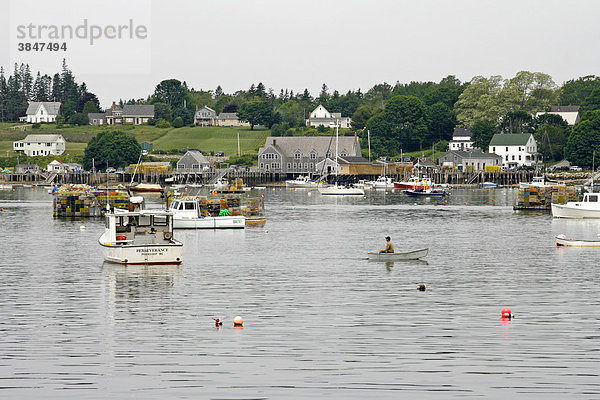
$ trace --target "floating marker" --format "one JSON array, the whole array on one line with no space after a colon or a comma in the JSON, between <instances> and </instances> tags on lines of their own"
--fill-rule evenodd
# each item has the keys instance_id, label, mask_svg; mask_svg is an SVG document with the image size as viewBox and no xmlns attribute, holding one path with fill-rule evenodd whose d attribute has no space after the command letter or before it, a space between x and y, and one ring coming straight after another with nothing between
<instances>
[{"instance_id":1,"label":"floating marker","mask_svg":"<svg viewBox=\"0 0 600 400\"><path fill-rule=\"evenodd\" d=\"M233 321L234 327L242 327L243 325L243 321L242 317L238 316L236 316Z\"/></svg>"},{"instance_id":2,"label":"floating marker","mask_svg":"<svg viewBox=\"0 0 600 400\"><path fill-rule=\"evenodd\" d=\"M219 318L214 318L216 328L217 327L218 327L222 326L223 322L223 320Z\"/></svg>"},{"instance_id":3,"label":"floating marker","mask_svg":"<svg viewBox=\"0 0 600 400\"><path fill-rule=\"evenodd\" d=\"M426 285L424 284L420 284L417 286L417 290L420 291L426 291L427 289Z\"/></svg>"},{"instance_id":4,"label":"floating marker","mask_svg":"<svg viewBox=\"0 0 600 400\"><path fill-rule=\"evenodd\" d=\"M510 308L506 307L501 310L501 318L504 320L509 320L513 318L514 316L512 313Z\"/></svg>"}]
</instances>

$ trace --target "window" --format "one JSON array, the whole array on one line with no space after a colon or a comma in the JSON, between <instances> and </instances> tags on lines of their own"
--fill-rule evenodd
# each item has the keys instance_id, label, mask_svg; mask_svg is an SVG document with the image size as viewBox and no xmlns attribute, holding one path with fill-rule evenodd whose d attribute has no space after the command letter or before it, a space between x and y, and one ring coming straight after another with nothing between
<instances>
[{"instance_id":1,"label":"window","mask_svg":"<svg viewBox=\"0 0 600 400\"><path fill-rule=\"evenodd\" d=\"M506 149L507 153L509 149L508 148L507 146Z\"/></svg>"},{"instance_id":2,"label":"window","mask_svg":"<svg viewBox=\"0 0 600 400\"><path fill-rule=\"evenodd\" d=\"M195 203L193 202L188 202L184 203L185 205L185 209L188 210L194 210L195 208Z\"/></svg>"},{"instance_id":3,"label":"window","mask_svg":"<svg viewBox=\"0 0 600 400\"><path fill-rule=\"evenodd\" d=\"M304 169L308 169L308 163L304 163Z\"/></svg>"},{"instance_id":4,"label":"window","mask_svg":"<svg viewBox=\"0 0 600 400\"><path fill-rule=\"evenodd\" d=\"M297 163L293 163L293 169L297 169Z\"/></svg>"},{"instance_id":5,"label":"window","mask_svg":"<svg viewBox=\"0 0 600 400\"><path fill-rule=\"evenodd\" d=\"M289 163L287 163L287 168L288 170L292 168L292 163L287 162Z\"/></svg>"},{"instance_id":6,"label":"window","mask_svg":"<svg viewBox=\"0 0 600 400\"><path fill-rule=\"evenodd\" d=\"M514 162L515 158L515 155L512 155L512 159Z\"/></svg>"},{"instance_id":7,"label":"window","mask_svg":"<svg viewBox=\"0 0 600 400\"><path fill-rule=\"evenodd\" d=\"M520 162L522 157L520 154L518 157L518 158Z\"/></svg>"},{"instance_id":8,"label":"window","mask_svg":"<svg viewBox=\"0 0 600 400\"><path fill-rule=\"evenodd\" d=\"M299 152L295 152L294 155L294 159L298 159L297 160L301 158L301 153Z\"/></svg>"},{"instance_id":9,"label":"window","mask_svg":"<svg viewBox=\"0 0 600 400\"><path fill-rule=\"evenodd\" d=\"M264 169L264 163L260 163L260 168L263 169Z\"/></svg>"},{"instance_id":10,"label":"window","mask_svg":"<svg viewBox=\"0 0 600 400\"><path fill-rule=\"evenodd\" d=\"M326 158L331 158L332 156L332 154L329 150L326 154Z\"/></svg>"},{"instance_id":11,"label":"window","mask_svg":"<svg viewBox=\"0 0 600 400\"><path fill-rule=\"evenodd\" d=\"M192 164L192 169L199 169L199 164Z\"/></svg>"},{"instance_id":12,"label":"window","mask_svg":"<svg viewBox=\"0 0 600 400\"><path fill-rule=\"evenodd\" d=\"M167 226L168 222L168 217L166 216L161 216L157 215L155 216L154 217L154 225L157 226Z\"/></svg>"},{"instance_id":13,"label":"window","mask_svg":"<svg viewBox=\"0 0 600 400\"><path fill-rule=\"evenodd\" d=\"M496 151L496 147L494 145L493 150L494 153Z\"/></svg>"},{"instance_id":14,"label":"window","mask_svg":"<svg viewBox=\"0 0 600 400\"><path fill-rule=\"evenodd\" d=\"M271 168L274 169L280 169L280 163L273 162L272 164L271 162Z\"/></svg>"},{"instance_id":15,"label":"window","mask_svg":"<svg viewBox=\"0 0 600 400\"><path fill-rule=\"evenodd\" d=\"M588 200L588 202L598 202L598 199L597 195L589 195Z\"/></svg>"},{"instance_id":16,"label":"window","mask_svg":"<svg viewBox=\"0 0 600 400\"><path fill-rule=\"evenodd\" d=\"M312 151L310 154L310 159L312 160L316 159L316 152Z\"/></svg>"},{"instance_id":17,"label":"window","mask_svg":"<svg viewBox=\"0 0 600 400\"><path fill-rule=\"evenodd\" d=\"M180 169L184 169L185 167L185 165L183 164L177 164L177 168Z\"/></svg>"},{"instance_id":18,"label":"window","mask_svg":"<svg viewBox=\"0 0 600 400\"><path fill-rule=\"evenodd\" d=\"M138 224L140 227L143 226L150 226L151 222L151 216L149 215L140 215L139 217Z\"/></svg>"},{"instance_id":19,"label":"window","mask_svg":"<svg viewBox=\"0 0 600 400\"><path fill-rule=\"evenodd\" d=\"M310 168L311 170L314 169L314 164L312 163L310 163Z\"/></svg>"}]
</instances>

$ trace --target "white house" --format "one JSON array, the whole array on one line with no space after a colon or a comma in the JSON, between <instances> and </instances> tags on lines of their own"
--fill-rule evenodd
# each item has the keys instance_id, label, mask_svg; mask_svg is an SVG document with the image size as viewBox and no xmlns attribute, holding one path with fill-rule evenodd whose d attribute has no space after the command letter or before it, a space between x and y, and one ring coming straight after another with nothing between
<instances>
[{"instance_id":1,"label":"white house","mask_svg":"<svg viewBox=\"0 0 600 400\"><path fill-rule=\"evenodd\" d=\"M55 122L58 115L60 115L61 107L61 102L31 102L28 106L25 117L21 117L20 120L32 123L49 122Z\"/></svg>"},{"instance_id":2,"label":"white house","mask_svg":"<svg viewBox=\"0 0 600 400\"><path fill-rule=\"evenodd\" d=\"M51 135L29 135L23 140L13 142L13 149L18 152L22 152L28 156L60 155L65 152L66 142L62 135Z\"/></svg>"},{"instance_id":3,"label":"white house","mask_svg":"<svg viewBox=\"0 0 600 400\"><path fill-rule=\"evenodd\" d=\"M194 115L194 124L202 126L211 126L215 125L215 121L217 117L216 111L207 106L197 109Z\"/></svg>"},{"instance_id":4,"label":"white house","mask_svg":"<svg viewBox=\"0 0 600 400\"><path fill-rule=\"evenodd\" d=\"M455 127L453 134L453 139L449 143L449 151L468 151L473 149L473 143L471 139L471 132L469 128L459 127Z\"/></svg>"},{"instance_id":5,"label":"white house","mask_svg":"<svg viewBox=\"0 0 600 400\"><path fill-rule=\"evenodd\" d=\"M47 165L47 172L65 173L82 172L84 168L80 164L74 163L64 163L58 160L55 160Z\"/></svg>"},{"instance_id":6,"label":"white house","mask_svg":"<svg viewBox=\"0 0 600 400\"><path fill-rule=\"evenodd\" d=\"M330 128L335 128L338 123L340 128L350 128L352 122L350 117L342 117L341 113L330 113L325 107L320 104L309 114L309 118L305 121L307 126L317 127L321 125Z\"/></svg>"},{"instance_id":7,"label":"white house","mask_svg":"<svg viewBox=\"0 0 600 400\"><path fill-rule=\"evenodd\" d=\"M496 154L502 157L502 166L505 168L513 168L521 166L531 166L537 163L538 159L537 144L532 134L495 134L489 144L488 152Z\"/></svg>"},{"instance_id":8,"label":"white house","mask_svg":"<svg viewBox=\"0 0 600 400\"><path fill-rule=\"evenodd\" d=\"M567 123L568 125L572 126L578 123L580 119L579 110L580 106L562 106L552 106L550 112L540 112L536 113L536 117L545 114L552 114L561 116Z\"/></svg>"}]
</instances>

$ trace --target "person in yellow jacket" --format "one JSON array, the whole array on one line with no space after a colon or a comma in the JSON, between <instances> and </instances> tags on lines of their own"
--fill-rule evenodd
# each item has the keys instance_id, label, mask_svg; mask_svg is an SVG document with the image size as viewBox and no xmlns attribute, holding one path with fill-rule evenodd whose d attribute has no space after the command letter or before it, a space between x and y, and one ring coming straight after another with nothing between
<instances>
[{"instance_id":1,"label":"person in yellow jacket","mask_svg":"<svg viewBox=\"0 0 600 400\"><path fill-rule=\"evenodd\" d=\"M386 243L386 248L382 250L380 250L380 253L394 253L394 247L389 236L387 236L386 239L387 245Z\"/></svg>"}]
</instances>

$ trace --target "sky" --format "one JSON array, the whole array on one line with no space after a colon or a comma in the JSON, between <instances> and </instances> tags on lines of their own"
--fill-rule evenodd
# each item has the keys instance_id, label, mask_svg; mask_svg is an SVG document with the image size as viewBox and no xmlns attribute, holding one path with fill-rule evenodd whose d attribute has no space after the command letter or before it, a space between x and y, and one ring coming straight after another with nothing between
<instances>
[{"instance_id":1,"label":"sky","mask_svg":"<svg viewBox=\"0 0 600 400\"><path fill-rule=\"evenodd\" d=\"M600 0L410 0L237 0L219 1L189 0L104 0L100 2L83 0L0 0L0 65L12 72L14 63L29 63L33 71L50 74L60 71L63 57L79 82L85 82L89 90L97 95L103 107L107 107L115 100L147 97L161 80L173 78L186 82L190 88L213 90L220 84L227 94L260 82L278 94L281 87L303 92L305 87L317 96L322 84L342 93L360 88L364 93L375 84L384 82L439 81L450 74L465 82L478 75L510 78L522 70L548 73L559 86L568 80L591 74L600 75L600 24L596 23L600 12ZM44 42L67 47L56 51L25 50L25 46Z\"/></svg>"}]
</instances>

